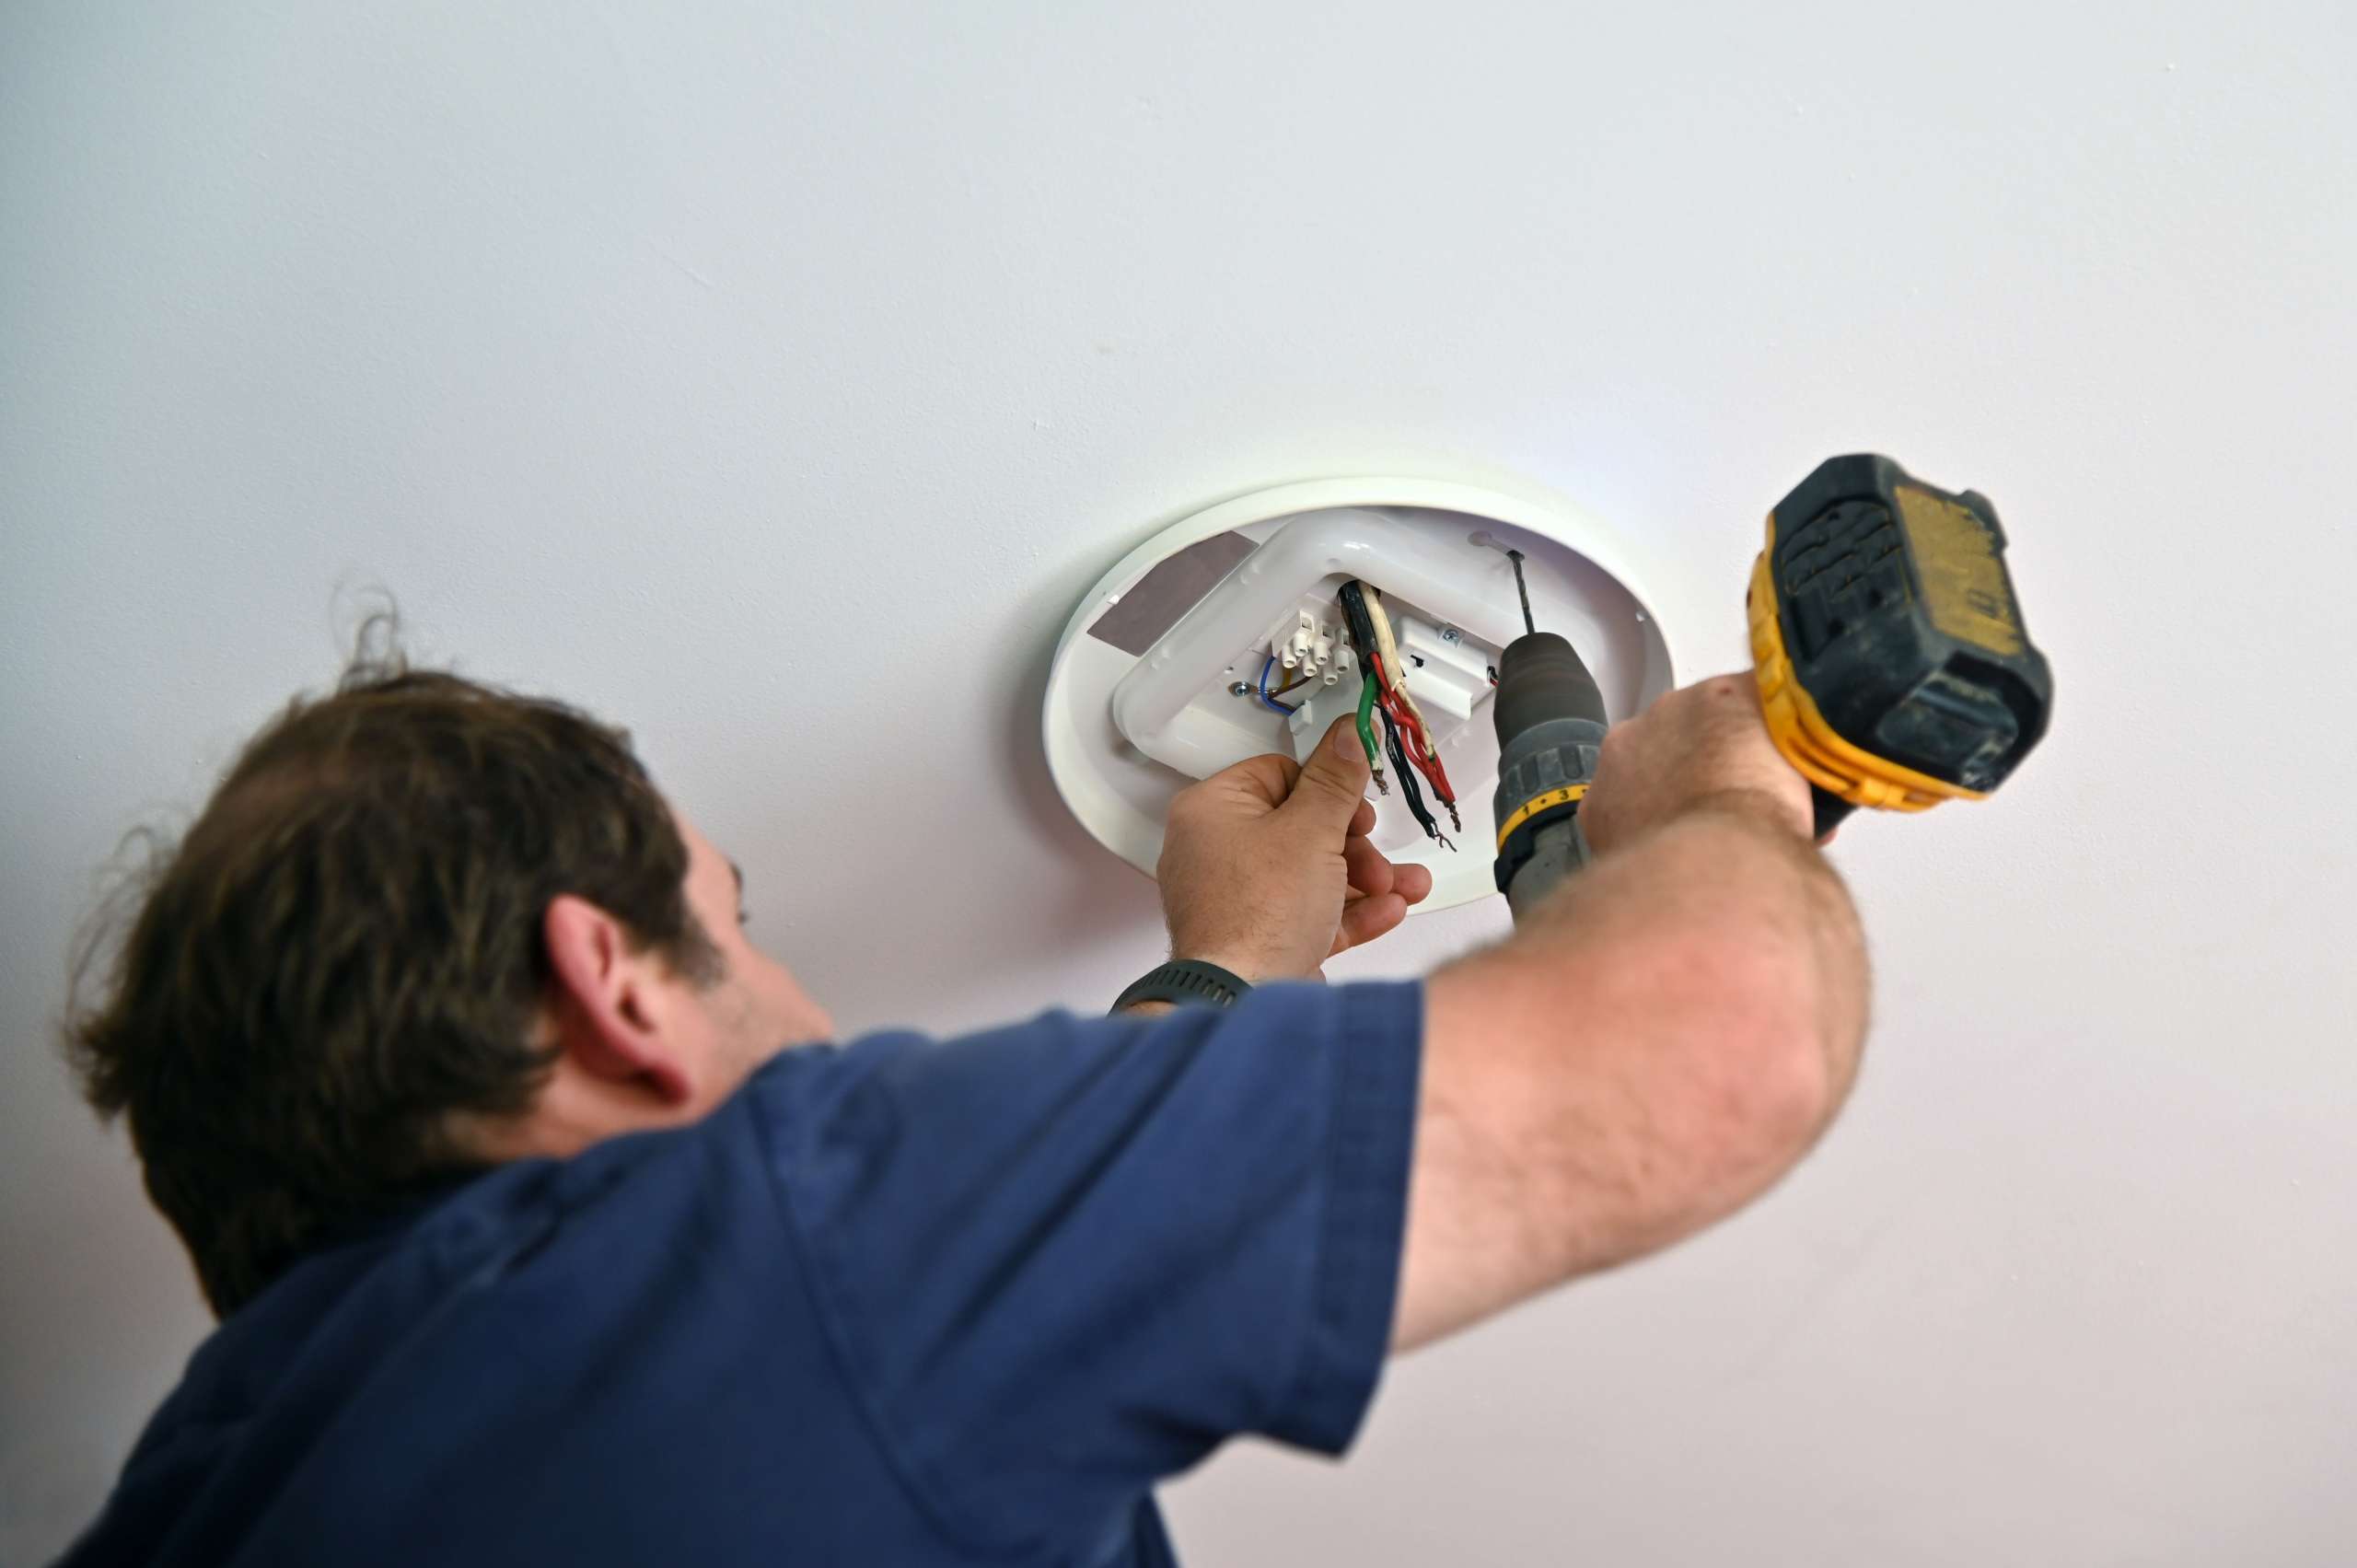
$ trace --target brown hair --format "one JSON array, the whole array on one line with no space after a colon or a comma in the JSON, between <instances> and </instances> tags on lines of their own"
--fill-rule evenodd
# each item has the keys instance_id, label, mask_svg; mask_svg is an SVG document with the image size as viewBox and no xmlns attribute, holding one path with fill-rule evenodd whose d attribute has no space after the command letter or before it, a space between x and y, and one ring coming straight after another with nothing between
<instances>
[{"instance_id":1,"label":"brown hair","mask_svg":"<svg viewBox=\"0 0 2357 1568\"><path fill-rule=\"evenodd\" d=\"M148 1192L188 1246L207 1300L226 1317L316 1245L479 1163L453 1134L459 1118L511 1115L527 1108L554 1057L534 1039L550 977L540 926L551 899L570 892L600 906L693 980L715 980L722 959L685 901L688 853L672 816L621 733L569 706L434 671L410 671L397 656L355 664L331 695L295 702L248 744L181 842L155 857L125 921L101 922L85 940L67 1028L68 1050L89 1102L104 1118L125 1112ZM104 976L96 999L82 996L90 975Z\"/></svg>"}]
</instances>

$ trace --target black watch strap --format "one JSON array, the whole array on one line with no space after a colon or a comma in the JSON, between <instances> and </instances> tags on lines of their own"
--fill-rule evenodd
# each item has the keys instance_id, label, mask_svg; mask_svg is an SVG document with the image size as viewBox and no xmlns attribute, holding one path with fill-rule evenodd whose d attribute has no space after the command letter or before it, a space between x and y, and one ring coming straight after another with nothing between
<instances>
[{"instance_id":1,"label":"black watch strap","mask_svg":"<svg viewBox=\"0 0 2357 1568\"><path fill-rule=\"evenodd\" d=\"M1142 1002L1167 1002L1177 1005L1198 1005L1229 1006L1251 991L1250 985L1231 972L1212 964L1183 958L1160 965L1129 986L1111 1007L1114 1014Z\"/></svg>"}]
</instances>

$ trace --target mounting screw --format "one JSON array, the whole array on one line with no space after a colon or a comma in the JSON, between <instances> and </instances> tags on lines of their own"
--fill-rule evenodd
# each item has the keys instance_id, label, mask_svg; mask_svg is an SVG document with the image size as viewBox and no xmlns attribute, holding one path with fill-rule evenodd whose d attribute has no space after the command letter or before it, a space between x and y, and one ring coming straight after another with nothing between
<instances>
[{"instance_id":1,"label":"mounting screw","mask_svg":"<svg viewBox=\"0 0 2357 1568\"><path fill-rule=\"evenodd\" d=\"M1461 633L1459 630L1452 625L1443 625L1438 630L1437 635L1442 644L1454 645L1460 641Z\"/></svg>"},{"instance_id":2,"label":"mounting screw","mask_svg":"<svg viewBox=\"0 0 2357 1568\"><path fill-rule=\"evenodd\" d=\"M1228 689L1231 695L1237 697L1245 697L1252 694L1254 688L1244 681L1238 680L1230 685Z\"/></svg>"}]
</instances>

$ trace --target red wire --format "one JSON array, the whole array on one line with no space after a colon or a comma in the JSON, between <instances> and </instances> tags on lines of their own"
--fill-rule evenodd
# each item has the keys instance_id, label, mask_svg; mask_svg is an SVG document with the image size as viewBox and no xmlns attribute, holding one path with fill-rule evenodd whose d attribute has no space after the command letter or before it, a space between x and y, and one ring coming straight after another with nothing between
<instances>
[{"instance_id":1,"label":"red wire","mask_svg":"<svg viewBox=\"0 0 2357 1568\"><path fill-rule=\"evenodd\" d=\"M1426 749L1412 759L1433 785L1434 793L1444 804L1455 804L1455 796L1437 752L1420 722L1411 714L1410 718Z\"/></svg>"},{"instance_id":2,"label":"red wire","mask_svg":"<svg viewBox=\"0 0 2357 1568\"><path fill-rule=\"evenodd\" d=\"M1378 697L1394 720L1409 736L1412 743L1406 748L1411 762L1424 775L1444 805L1454 804L1455 796L1427 728L1386 679L1380 656L1370 655L1370 663L1376 675Z\"/></svg>"},{"instance_id":3,"label":"red wire","mask_svg":"<svg viewBox=\"0 0 2357 1568\"><path fill-rule=\"evenodd\" d=\"M1430 743L1428 732L1411 709L1405 703L1399 691L1390 685L1385 676L1379 656L1373 661L1377 676L1379 699L1397 722L1417 744L1411 755L1422 760Z\"/></svg>"}]
</instances>

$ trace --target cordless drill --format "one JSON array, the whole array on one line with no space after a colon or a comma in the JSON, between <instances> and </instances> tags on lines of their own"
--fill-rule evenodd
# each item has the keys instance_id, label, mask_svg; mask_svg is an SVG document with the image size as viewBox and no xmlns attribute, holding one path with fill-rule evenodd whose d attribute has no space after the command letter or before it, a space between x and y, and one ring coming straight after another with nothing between
<instances>
[{"instance_id":1,"label":"cordless drill","mask_svg":"<svg viewBox=\"0 0 2357 1568\"><path fill-rule=\"evenodd\" d=\"M1747 603L1755 676L1771 738L1809 783L1820 837L1859 807L1917 812L1949 798L1980 799L1995 791L2045 733L2052 697L2048 662L2028 641L2003 558L2004 538L1991 503L1973 491L1951 494L1916 481L1889 458L1856 454L1826 460L1769 513L1766 542L1752 569ZM1519 555L1512 552L1527 633L1503 650L1492 714L1500 746L1495 881L1518 918L1588 856L1577 819L1608 726L1600 691L1567 639L1532 628Z\"/></svg>"}]
</instances>

